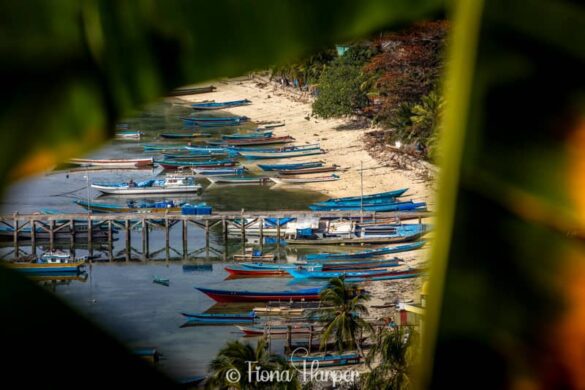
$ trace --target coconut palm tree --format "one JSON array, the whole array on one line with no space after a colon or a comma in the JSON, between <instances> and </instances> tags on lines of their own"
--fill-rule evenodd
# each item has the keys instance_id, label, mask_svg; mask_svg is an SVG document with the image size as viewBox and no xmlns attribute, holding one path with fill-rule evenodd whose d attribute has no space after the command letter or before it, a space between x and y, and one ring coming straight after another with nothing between
<instances>
[{"instance_id":1,"label":"coconut palm tree","mask_svg":"<svg viewBox=\"0 0 585 390\"><path fill-rule=\"evenodd\" d=\"M362 315L368 315L368 310L364 304L370 297L353 284L346 284L344 278L332 278L326 287L321 291L320 298L324 307L332 307L334 310L326 309L321 311L321 320L325 324L321 339L321 348L327 345L330 339L334 336L337 349L340 353L346 348L355 346L359 353L363 356L359 340L364 331L372 331L372 326L362 318Z\"/></svg>"},{"instance_id":2,"label":"coconut palm tree","mask_svg":"<svg viewBox=\"0 0 585 390\"><path fill-rule=\"evenodd\" d=\"M402 328L395 329L384 329L377 333L376 338L369 352L367 359L368 365L375 362L375 368L368 374L364 377L364 387L388 390L400 390L408 388L410 382L407 374L411 360L412 360L413 342L414 337L412 332L408 333Z\"/></svg>"},{"instance_id":3,"label":"coconut palm tree","mask_svg":"<svg viewBox=\"0 0 585 390\"><path fill-rule=\"evenodd\" d=\"M261 337L255 348L248 343L244 344L238 341L230 341L222 348L210 364L210 374L206 383L206 388L211 389L279 389L286 390L299 389L300 385L295 371L284 357L272 354L268 351L266 339ZM290 381L280 380L275 377L268 381L260 380L256 374L248 375L249 371L254 373L257 367L266 372L281 372L280 378L290 378ZM239 380L235 380L229 373L235 370L239 373ZM282 374L288 371L288 375Z\"/></svg>"}]
</instances>

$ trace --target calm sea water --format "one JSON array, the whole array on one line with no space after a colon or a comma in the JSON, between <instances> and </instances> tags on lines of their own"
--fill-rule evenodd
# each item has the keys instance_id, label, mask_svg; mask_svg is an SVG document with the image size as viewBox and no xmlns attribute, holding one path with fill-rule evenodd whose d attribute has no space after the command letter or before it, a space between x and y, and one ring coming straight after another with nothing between
<instances>
[{"instance_id":1,"label":"calm sea water","mask_svg":"<svg viewBox=\"0 0 585 390\"><path fill-rule=\"evenodd\" d=\"M165 355L160 367L175 377L204 374L210 361L227 341L240 338L234 326L204 326L180 328L184 321L179 313L183 311L202 312L207 310L236 312L249 310L254 305L216 307L211 299L194 289L194 285L228 289L247 289L262 290L293 289L306 286L290 285L288 279L256 279L226 280L225 263L220 259L223 246L217 234L211 236L211 257L202 249L205 244L202 232L191 227L189 231L189 260L179 260L182 256L180 228L171 230L170 240L171 250L166 254L162 230L151 233L150 250L152 261L138 262L92 263L86 280L55 281L43 282L50 290L130 346L155 346ZM160 169L133 171L82 171L60 166L60 170L19 182L11 187L0 205L3 213L31 213L47 208L71 212L84 212L72 201L76 199L89 199L125 205L127 198L114 196L104 197L87 187L90 182L126 181L131 178L138 181L160 174ZM318 193L296 190L285 190L267 186L215 186L205 188L201 195L165 198L185 202L206 202L216 210L253 210L306 209L307 205L324 198ZM113 141L90 155L96 158L128 158L144 156L143 143L181 143L160 141L159 133L185 131L178 117L191 113L188 107L166 103L161 103L152 106L126 121L132 130L142 130L147 136L141 141ZM184 272L182 266L185 261L213 264L213 271ZM282 248L280 257L293 262L299 255L295 250ZM154 275L171 279L169 288L151 282ZM135 252L140 252L140 232L134 231L131 236ZM114 246L114 257L123 256L123 241L121 236ZM6 246L0 249L0 256L7 258L14 257L13 248ZM241 249L236 240L229 245L230 253ZM94 253L107 258L106 249L95 248ZM87 254L84 248L76 248L76 256ZM159 200L164 198L158 197L132 200ZM221 129L224 134L238 129ZM22 246L23 253L30 252L30 248ZM273 347L277 349L282 345L276 342Z\"/></svg>"}]
</instances>

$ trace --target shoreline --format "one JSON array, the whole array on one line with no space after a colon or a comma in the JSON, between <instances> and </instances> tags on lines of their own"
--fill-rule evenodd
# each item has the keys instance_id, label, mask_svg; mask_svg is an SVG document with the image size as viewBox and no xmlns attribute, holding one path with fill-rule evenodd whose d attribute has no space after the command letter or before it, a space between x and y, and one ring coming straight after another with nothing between
<instances>
[{"instance_id":1,"label":"shoreline","mask_svg":"<svg viewBox=\"0 0 585 390\"><path fill-rule=\"evenodd\" d=\"M434 201L432 194L432 181L422 180L415 170L394 168L387 162L381 162L373 157L368 152L364 137L368 133L379 130L375 128L352 128L350 119L325 119L313 117L308 96L302 95L271 82L256 78L239 78L214 82L218 90L213 92L171 98L184 103L190 103L203 100L229 101L247 98L252 101L251 105L230 108L229 113L250 117L252 121L281 121L286 125L274 129L274 136L290 135L296 139L295 145L319 143L327 153L321 155L282 160L268 160L272 163L280 163L284 161L301 162L321 160L328 164L336 164L349 170L336 173L342 179L337 181L292 185L282 188L306 189L320 192L329 197L338 197L359 195L361 190L361 176L360 167L363 163L363 190L365 195L400 188L409 188L404 200L425 201L432 208ZM244 163L250 167L252 172L258 173L257 161L249 160Z\"/></svg>"},{"instance_id":2,"label":"shoreline","mask_svg":"<svg viewBox=\"0 0 585 390\"><path fill-rule=\"evenodd\" d=\"M235 115L242 115L250 117L252 121L281 121L286 125L274 129L274 136L290 135L295 138L297 145L319 143L327 153L321 155L285 160L267 160L271 163L280 163L285 161L298 162L321 160L328 164L351 168L345 172L337 173L342 179L337 181L295 185L282 188L306 189L319 192L329 197L355 196L360 194L361 184L360 166L363 162L363 189L364 195L408 187L405 200L425 201L432 211L435 204L433 187L437 169L432 164L409 157L405 164L392 164L392 156L400 159L400 155L392 152L391 148L381 149L379 145L373 147L368 145L368 134L380 131L380 128L369 128L357 127L351 118L337 119L316 118L312 116L311 99L309 94L290 89L256 76L215 81L216 92L183 96L178 99L184 104L204 100L226 101L231 100L248 99L252 101L250 105L232 108L228 111ZM374 308L373 306L385 305L399 301L420 302L420 292L425 277L390 281L369 282L363 285L370 291L371 298L366 304L371 319L391 318L398 323L398 312L395 307ZM422 249L398 255L405 260L405 265L413 267L419 266L428 259L430 247L426 246ZM258 161L248 160L244 164L250 167L253 174L261 172L256 166Z\"/></svg>"}]
</instances>

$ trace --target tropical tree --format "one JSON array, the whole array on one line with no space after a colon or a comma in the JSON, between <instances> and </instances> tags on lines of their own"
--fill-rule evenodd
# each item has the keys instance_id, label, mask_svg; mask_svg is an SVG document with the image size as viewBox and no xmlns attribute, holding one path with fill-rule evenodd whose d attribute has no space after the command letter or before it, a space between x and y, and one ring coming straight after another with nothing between
<instances>
[{"instance_id":1,"label":"tropical tree","mask_svg":"<svg viewBox=\"0 0 585 390\"><path fill-rule=\"evenodd\" d=\"M252 389L299 389L300 385L295 371L283 356L272 354L268 351L266 339L260 338L255 348L248 343L244 344L236 340L228 342L219 352L210 364L210 374L205 387L211 389L239 389L243 390ZM255 372L278 373L267 380Z\"/></svg>"},{"instance_id":2,"label":"tropical tree","mask_svg":"<svg viewBox=\"0 0 585 390\"><path fill-rule=\"evenodd\" d=\"M378 332L374 342L368 354L366 361L370 366L373 362L375 367L364 378L364 387L389 390L398 390L408 388L410 381L408 375L408 371L413 348L413 335L404 330L404 328L390 329L385 328Z\"/></svg>"},{"instance_id":3,"label":"tropical tree","mask_svg":"<svg viewBox=\"0 0 585 390\"><path fill-rule=\"evenodd\" d=\"M333 336L335 339L335 343L339 352L342 352L345 348L354 346L363 357L360 342L360 336L365 331L373 331L372 326L361 317L369 313L364 303L371 298L361 290L354 284L346 284L344 278L332 278L326 287L321 291L320 298L323 305L334 309L324 309L320 312L321 320L324 324L324 330L321 339L321 348L325 347Z\"/></svg>"}]
</instances>

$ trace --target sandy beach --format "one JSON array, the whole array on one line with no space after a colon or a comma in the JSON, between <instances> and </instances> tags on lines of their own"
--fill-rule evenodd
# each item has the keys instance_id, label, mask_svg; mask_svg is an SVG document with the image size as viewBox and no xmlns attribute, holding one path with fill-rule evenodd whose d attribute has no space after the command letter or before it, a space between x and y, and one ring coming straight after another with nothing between
<instances>
[{"instance_id":1,"label":"sandy beach","mask_svg":"<svg viewBox=\"0 0 585 390\"><path fill-rule=\"evenodd\" d=\"M180 100L184 103L206 100L225 101L243 99L250 99L253 104L229 109L232 114L249 116L254 121L282 121L286 126L275 128L274 136L290 135L295 138L298 145L318 143L326 150L326 154L286 160L270 160L270 163L289 161L299 162L321 160L329 164L336 164L350 169L339 174L342 179L334 182L313 183L293 186L321 192L332 197L359 195L361 183L360 167L363 166L363 190L365 194L387 191L400 188L410 188L405 199L427 202L430 210L434 210L433 181L422 179L420 173L413 169L398 169L376 159L371 156L364 141L364 135L369 132L379 130L375 128L355 128L349 119L326 119L312 117L311 97L262 78L254 77L243 77L237 79L223 80L212 82L217 88L216 92L181 97ZM372 308L397 302L419 302L422 282L421 278L403 280L366 283L365 287L371 292L371 299L368 303L370 313L369 317L374 319L391 318L398 322L398 314L394 307ZM419 250L398 255L409 266L414 267L426 261L428 257L428 246ZM246 161L245 165L253 171L256 163ZM434 172L423 172L432 176Z\"/></svg>"},{"instance_id":2,"label":"sandy beach","mask_svg":"<svg viewBox=\"0 0 585 390\"><path fill-rule=\"evenodd\" d=\"M292 159L287 161L299 162L321 160L329 164L335 164L349 169L345 172L339 173L341 180L330 182L302 184L304 188L321 192L332 197L359 195L361 178L360 166L363 166L363 188L364 194L386 191L405 187L409 188L406 199L425 201L432 207L433 203L431 183L422 181L414 171L395 169L379 162L369 155L362 138L365 133L377 129L346 129L351 128L349 119L324 119L311 116L311 102L307 96L300 96L292 90L280 86L275 83L267 83L257 78L241 78L212 82L218 88L215 92L182 97L179 99L186 103L205 100L226 101L246 98L252 101L250 105L232 108L228 111L236 115L245 115L255 121L282 121L286 126L275 128L274 136L290 135L295 138L297 145L319 143L327 154ZM247 162L244 164L253 170L256 162ZM284 161L270 160L270 164ZM294 188L303 188L295 184Z\"/></svg>"}]
</instances>

